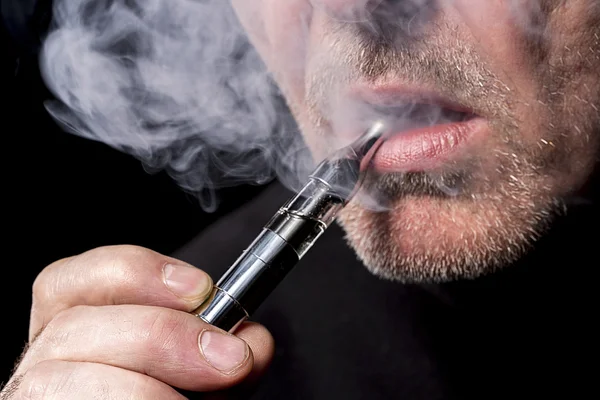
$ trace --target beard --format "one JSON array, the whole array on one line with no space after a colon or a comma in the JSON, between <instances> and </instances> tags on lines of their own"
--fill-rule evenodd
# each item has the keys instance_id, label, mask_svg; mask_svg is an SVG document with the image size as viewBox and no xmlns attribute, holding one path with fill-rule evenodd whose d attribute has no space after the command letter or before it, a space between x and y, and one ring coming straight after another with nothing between
<instances>
[{"instance_id":1,"label":"beard","mask_svg":"<svg viewBox=\"0 0 600 400\"><path fill-rule=\"evenodd\" d=\"M581 186L594 167L598 153L599 95L594 90L580 91L587 76L598 77L589 66L568 64L539 69L537 60L568 59L566 52L581 51L575 48L554 53L553 43L540 43L530 63L535 102L519 96L519 88L510 87L510 80L493 72L476 47L470 46L458 31L432 33L424 40L408 41L400 45L378 42L361 34L358 29L338 27L330 30L332 46L328 54L314 57L307 70L307 93L304 102L308 107L302 128L315 134L307 136L307 142L317 155L322 148L335 147L335 123L323 117L329 112L330 94L358 79L376 79L383 75L396 74L411 83L426 83L488 120L492 133L462 158L437 170L379 175L370 171L361 193L343 210L338 221L346 233L347 241L370 271L384 278L405 282L438 282L464 278L474 278L511 264L523 256L545 232L557 214L565 210L565 199ZM588 56L599 62L596 50Z\"/></svg>"},{"instance_id":2,"label":"beard","mask_svg":"<svg viewBox=\"0 0 600 400\"><path fill-rule=\"evenodd\" d=\"M382 175L370 174L361 193L342 212L338 220L346 233L347 241L367 268L380 277L406 283L423 282L439 282L476 277L492 272L521 258L545 231L555 216L564 210L564 203L551 193L551 187L539 187L532 177L536 175L531 165L516 164L511 160L505 160L510 163L510 168L500 168L514 178L504 181L500 175L492 177L471 171L455 172L390 174Z\"/></svg>"}]
</instances>

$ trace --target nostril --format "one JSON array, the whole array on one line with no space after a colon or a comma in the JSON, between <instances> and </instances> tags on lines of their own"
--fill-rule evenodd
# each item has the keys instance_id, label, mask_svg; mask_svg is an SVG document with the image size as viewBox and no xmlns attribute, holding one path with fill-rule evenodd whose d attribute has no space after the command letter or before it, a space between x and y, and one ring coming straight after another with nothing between
<instances>
[{"instance_id":1,"label":"nostril","mask_svg":"<svg viewBox=\"0 0 600 400\"><path fill-rule=\"evenodd\" d=\"M404 37L418 34L423 26L433 18L439 5L440 0L309 0L315 9L321 10L335 20L342 22L352 22L364 25L371 32L382 36L399 35Z\"/></svg>"},{"instance_id":2,"label":"nostril","mask_svg":"<svg viewBox=\"0 0 600 400\"><path fill-rule=\"evenodd\" d=\"M368 19L364 20L363 26L366 32L378 37L387 39L388 41L395 42L394 38L403 40L408 38L420 36L438 13L440 6L440 0L378 0L368 6Z\"/></svg>"},{"instance_id":3,"label":"nostril","mask_svg":"<svg viewBox=\"0 0 600 400\"><path fill-rule=\"evenodd\" d=\"M372 12L376 15L388 15L398 19L409 19L435 8L436 4L439 0L378 0L372 9Z\"/></svg>"}]
</instances>

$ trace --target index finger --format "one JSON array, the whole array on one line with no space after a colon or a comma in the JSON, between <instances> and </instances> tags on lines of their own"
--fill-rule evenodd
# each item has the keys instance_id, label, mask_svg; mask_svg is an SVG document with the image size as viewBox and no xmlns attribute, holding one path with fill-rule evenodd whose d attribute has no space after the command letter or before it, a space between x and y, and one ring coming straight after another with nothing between
<instances>
[{"instance_id":1,"label":"index finger","mask_svg":"<svg viewBox=\"0 0 600 400\"><path fill-rule=\"evenodd\" d=\"M212 283L210 276L201 270L179 260L136 246L109 246L91 250L80 255L60 260L48 266L39 274L34 283L29 335L30 340L59 312L78 305L100 306L105 305L134 304L166 307L188 312L200 306L211 291Z\"/></svg>"}]
</instances>

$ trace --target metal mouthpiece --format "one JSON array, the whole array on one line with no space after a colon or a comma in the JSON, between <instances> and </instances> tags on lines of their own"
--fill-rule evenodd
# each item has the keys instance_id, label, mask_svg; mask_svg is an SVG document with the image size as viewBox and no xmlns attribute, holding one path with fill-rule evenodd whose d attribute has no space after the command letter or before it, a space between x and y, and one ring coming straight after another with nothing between
<instances>
[{"instance_id":1,"label":"metal mouthpiece","mask_svg":"<svg viewBox=\"0 0 600 400\"><path fill-rule=\"evenodd\" d=\"M353 197L360 188L367 168L373 156L385 139L385 125L377 121L362 136L323 161L310 176L306 185L279 210L265 226L259 235L221 278L216 284L210 297L193 314L208 323L227 331L233 331L254 312L326 230L335 219L339 212Z\"/></svg>"},{"instance_id":2,"label":"metal mouthpiece","mask_svg":"<svg viewBox=\"0 0 600 400\"><path fill-rule=\"evenodd\" d=\"M350 146L359 158L363 161L370 161L370 160L382 142L383 137L385 133L385 125L382 121L377 121L361 136L350 145Z\"/></svg>"}]
</instances>

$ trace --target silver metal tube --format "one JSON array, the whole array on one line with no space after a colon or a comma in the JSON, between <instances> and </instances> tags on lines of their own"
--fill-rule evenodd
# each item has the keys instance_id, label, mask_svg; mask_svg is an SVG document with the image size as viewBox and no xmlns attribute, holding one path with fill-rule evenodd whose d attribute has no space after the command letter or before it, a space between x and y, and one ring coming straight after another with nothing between
<instances>
[{"instance_id":1,"label":"silver metal tube","mask_svg":"<svg viewBox=\"0 0 600 400\"><path fill-rule=\"evenodd\" d=\"M193 314L208 323L227 331L233 331L254 312L332 223L341 209L348 203L361 187L365 167L384 140L385 126L381 123L376 123L362 136L352 144L340 150L320 164L311 175L307 184L281 208L265 226L259 235L220 279L216 284L211 295Z\"/></svg>"}]
</instances>

